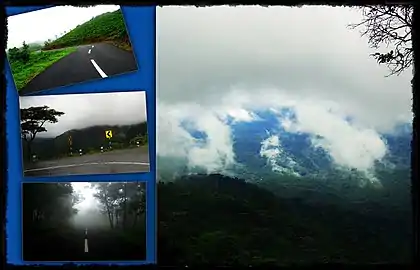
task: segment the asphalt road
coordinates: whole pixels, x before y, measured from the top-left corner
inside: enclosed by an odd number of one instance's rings
[[[147,148],[141,147],[140,148],[126,149],[88,155],[77,156],[62,159],[45,161],[40,161],[26,166],[24,172],[24,176],[47,176],[68,175],[91,174],[106,174],[121,173],[142,172],[146,172],[150,171],[149,158],[149,153]]]
[[[23,233],[23,261],[109,261],[146,260],[146,252],[145,231],[136,231],[136,233],[125,233],[120,230],[110,230],[90,229],[86,231],[82,229],[71,229],[67,228],[59,231],[50,229],[42,231],[25,229]]]
[[[100,43],[96,44],[78,46],[76,51],[59,60],[29,82],[24,88],[19,91],[19,95],[27,95],[35,92],[87,81],[109,77],[120,74],[134,71],[138,69],[133,52],[125,51],[107,43]]]

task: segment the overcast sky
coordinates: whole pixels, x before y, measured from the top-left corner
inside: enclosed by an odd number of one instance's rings
[[[65,31],[69,31],[73,29],[78,25],[90,20],[91,18],[107,12],[116,11],[120,6],[112,5],[99,5],[94,7],[82,8],[67,6],[59,6],[16,15],[8,17],[8,34],[7,49],[14,47],[20,47],[24,40],[26,43],[41,42],[51,39],[55,39],[55,35],[60,35]]]
[[[55,137],[71,129],[79,129],[99,125],[123,125],[134,124],[146,121],[146,96],[144,91],[138,91],[134,92],[124,92],[110,93],[90,94],[56,95],[20,97],[20,104],[21,108],[26,108],[34,106],[42,106],[46,105],[51,108],[66,113],[58,118],[58,122],[54,124],[46,124],[47,132],[38,134],[41,137]]]
[[[411,123],[411,69],[400,76],[385,77],[389,70],[384,66],[379,66],[369,54],[376,52],[369,47],[366,38],[361,38],[358,31],[347,28],[348,23],[358,23],[361,19],[361,12],[350,8],[319,6],[297,8],[293,7],[272,7],[266,8],[258,6],[238,7],[223,6],[202,8],[190,7],[168,7],[158,8],[157,15],[158,128],[158,155],[187,158],[190,165],[201,166],[211,171],[235,162],[231,129],[222,119],[229,115],[240,121],[256,121],[251,112],[256,109],[270,109],[274,112],[286,106],[292,107],[297,115],[297,122],[279,118],[279,125],[285,126],[290,132],[302,132],[322,136],[323,140],[313,140],[313,144],[327,150],[338,165],[366,170],[372,167],[373,162],[382,158],[387,148],[379,133],[391,131],[397,123]],[[179,124],[187,119],[210,138],[205,146],[198,146],[194,140]],[[345,122],[344,117],[352,117],[353,123]],[[277,134],[267,135],[267,140],[272,136]],[[271,138],[272,142],[279,141]]]

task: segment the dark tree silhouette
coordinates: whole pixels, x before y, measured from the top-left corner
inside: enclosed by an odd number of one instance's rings
[[[376,52],[371,55],[376,59],[379,64],[386,64],[391,72],[386,76],[399,75],[405,70],[411,67],[413,63],[413,52],[411,31],[412,29],[412,20],[413,6],[396,6],[384,5],[382,6],[371,6],[361,7],[363,18],[361,22],[349,25],[351,29],[362,28],[361,35],[368,37],[370,46],[378,51],[381,45],[387,46],[387,52]]]
[[[46,132],[47,130],[44,126],[45,123],[54,123],[58,122],[58,117],[64,115],[64,112],[57,111],[46,106],[41,106],[37,107],[32,107],[20,110],[21,120],[21,134],[22,138],[26,143],[27,148],[29,161],[31,156],[31,145],[37,134],[41,132]]]
[[[144,186],[140,182],[122,183],[115,182],[113,183],[93,183],[92,186],[96,187],[97,192],[94,196],[98,199],[102,206],[102,212],[108,216],[111,230],[117,227],[124,229],[127,229],[131,223],[131,227],[136,227],[140,218],[145,212],[145,201]]]

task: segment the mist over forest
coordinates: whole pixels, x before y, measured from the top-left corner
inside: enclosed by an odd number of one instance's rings
[[[122,182],[104,183],[24,183],[23,188],[24,223],[23,234],[24,259],[37,261],[70,260],[126,260],[130,259],[139,260],[145,259],[145,210],[146,204],[144,184],[139,182],[126,183]],[[84,251],[83,246],[85,238],[89,240],[89,252]],[[40,250],[39,246],[44,246]]]

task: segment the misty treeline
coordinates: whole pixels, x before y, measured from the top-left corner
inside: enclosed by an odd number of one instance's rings
[[[136,227],[144,218],[146,207],[146,195],[143,183],[135,182],[122,183],[114,182],[112,183],[91,183],[92,187],[96,189],[95,196],[101,204],[102,213],[108,217],[110,229],[119,228],[123,229]]]
[[[77,211],[74,207],[81,199],[80,195],[74,193],[73,186],[69,183],[23,183],[23,223],[25,227],[31,227],[32,229],[49,228],[56,228],[62,226],[66,226],[73,215],[77,214]]]
[[[31,157],[36,154],[36,159],[47,159],[65,157],[70,154],[70,147],[77,151],[82,148],[84,154],[95,153],[100,152],[101,145],[106,149],[111,141],[112,145],[112,149],[123,149],[127,148],[147,145],[148,141],[147,127],[147,123],[143,122],[138,124],[118,126],[95,126],[82,129],[65,131],[64,133],[54,138],[45,138],[37,140],[39,134],[47,131],[45,125],[58,123],[59,120],[65,113],[46,106],[35,106],[27,108],[20,109],[21,135],[23,143],[24,162],[30,162],[35,160]],[[115,136],[110,140],[106,139],[105,134],[105,130],[112,130]],[[72,138],[72,145],[70,146],[69,141],[70,135]]]

